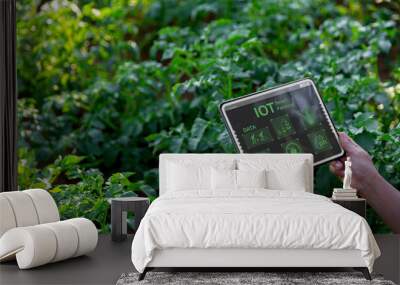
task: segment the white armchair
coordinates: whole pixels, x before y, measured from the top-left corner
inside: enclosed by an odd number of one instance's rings
[[[47,191],[40,189],[29,189],[31,190],[8,192],[0,193],[0,262],[16,258],[18,265],[20,269],[26,269],[35,267],[49,263],[83,255],[95,249],[98,238],[98,233],[96,227],[90,220],[83,218],[77,218],[61,221],[55,201]]]

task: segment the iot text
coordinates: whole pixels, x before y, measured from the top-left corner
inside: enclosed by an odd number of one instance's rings
[[[253,107],[253,109],[257,117],[257,118],[264,117],[275,112],[274,107],[274,103],[272,102],[263,104]]]

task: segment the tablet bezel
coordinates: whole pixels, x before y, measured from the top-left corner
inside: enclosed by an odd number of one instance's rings
[[[234,143],[235,147],[239,153],[244,153],[240,146],[240,142],[239,141],[234,134],[233,129],[228,119],[226,112],[226,108],[230,106],[246,100],[251,96],[252,98],[263,97],[263,99],[274,97],[276,92],[280,92],[286,89],[290,89],[297,86],[300,88],[311,85],[314,90],[315,94],[316,94],[329,125],[332,131],[341,151],[337,154],[326,158],[318,162],[314,162],[314,166],[315,166],[334,160],[343,156],[344,155],[344,151],[339,141],[339,138],[337,130],[333,123],[329,113],[319,93],[313,80],[309,78],[306,78],[284,84],[271,88],[259,91],[243,96],[236,98],[231,99],[221,103],[219,109],[223,119],[225,125],[231,138]]]

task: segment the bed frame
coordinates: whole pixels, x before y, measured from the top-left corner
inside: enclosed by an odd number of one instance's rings
[[[353,268],[354,270],[361,271],[367,280],[371,280],[371,276],[359,250],[301,249],[285,249],[221,248],[216,249],[214,248],[200,249],[194,248],[172,248],[168,249],[159,249],[154,252],[153,258],[142,273],[139,276],[139,280],[143,280],[147,272],[156,269],[184,269],[184,271],[198,271],[198,269],[209,271],[216,271],[222,268],[229,271],[254,271],[254,269],[259,271],[285,269],[285,271],[298,270],[312,271],[324,269],[331,271],[342,271],[336,269],[343,268]],[[311,154],[298,154],[294,155],[282,154],[171,154],[162,154],[159,161],[160,189],[160,196],[167,191],[164,186],[166,183],[166,161],[169,159],[202,159],[207,160],[237,158],[266,158],[267,155],[269,159],[301,159],[306,161],[305,167],[308,169],[308,182],[307,192],[313,192],[313,158]]]
[[[258,269],[276,269],[289,271],[296,268],[307,271],[307,268],[312,269],[318,268],[320,270],[325,269],[334,270],[338,268],[352,268],[363,273],[364,277],[368,280],[372,279],[359,250],[339,250],[317,249],[239,249],[235,248],[217,249],[170,248],[172,249],[156,250],[152,260],[145,269],[139,276],[139,280],[143,280],[147,272],[157,268],[169,269],[174,268],[197,269],[204,269],[211,271],[222,268],[237,271],[242,271]]]

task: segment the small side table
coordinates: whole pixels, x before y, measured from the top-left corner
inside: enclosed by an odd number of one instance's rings
[[[331,199],[334,203],[338,204],[347,209],[356,213],[364,218],[366,218],[366,200],[362,198],[359,198],[355,199]]]
[[[150,202],[148,198],[138,197],[122,197],[118,198],[113,198],[109,199],[109,203],[111,203],[111,233],[112,241],[124,241],[127,237],[127,212],[133,212],[135,216],[135,229],[136,231],[149,206]]]

